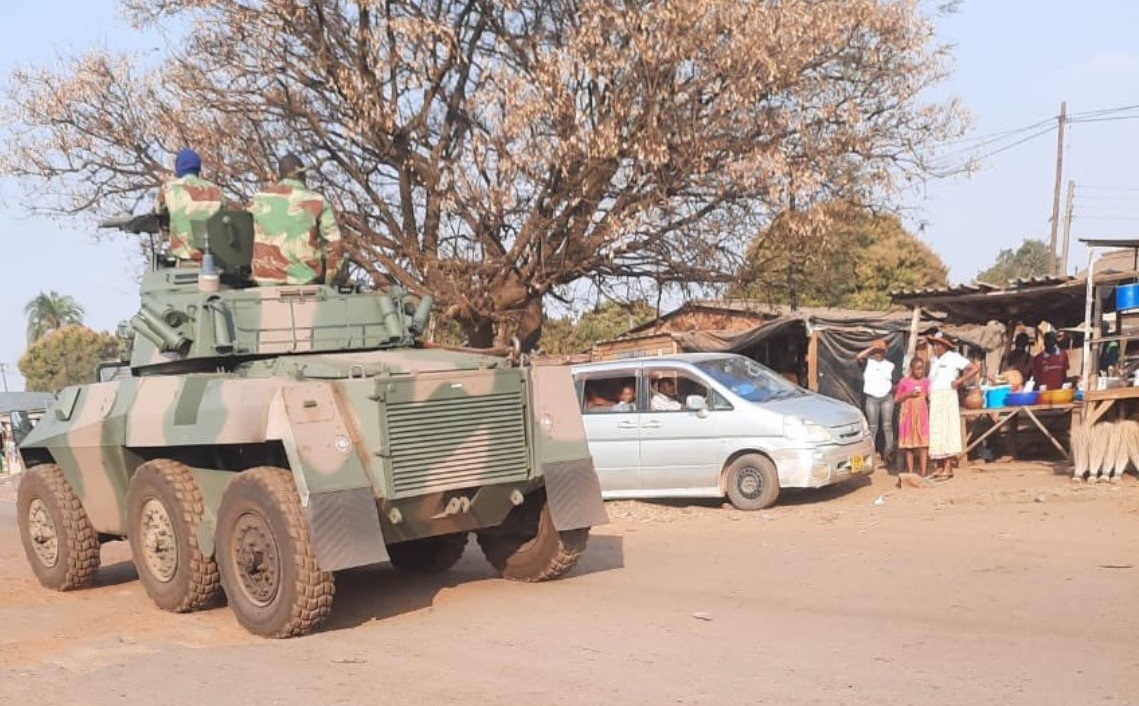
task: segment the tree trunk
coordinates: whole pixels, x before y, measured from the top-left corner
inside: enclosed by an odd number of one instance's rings
[[[521,309],[515,334],[520,341],[522,352],[530,352],[537,348],[542,333],[543,315],[543,303],[541,298],[534,298],[527,301]]]
[[[482,319],[472,322],[464,321],[461,325],[469,347],[476,348],[513,347],[512,338],[518,336],[522,352],[528,352],[537,348],[542,331],[544,307],[541,298],[526,300],[517,310],[517,314],[496,322],[486,319]]]
[[[462,322],[462,327],[467,339],[467,346],[473,348],[492,348],[495,344],[495,328],[492,321],[486,319],[473,322]]]

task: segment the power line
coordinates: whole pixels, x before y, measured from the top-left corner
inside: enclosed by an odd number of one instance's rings
[[[1132,105],[1122,106],[1111,108],[1102,109],[1077,113],[1072,113],[1071,118],[1078,118],[1091,117],[1139,109],[1139,104],[1134,104]]]
[[[1107,122],[1133,120],[1139,119],[1139,115],[1130,115],[1126,116],[1105,117],[1093,118],[1087,118],[1070,120],[1067,122],[1080,124],[1089,123]]]
[[[1010,144],[974,158],[977,160],[984,159],[996,155],[1037,138],[1045,134],[1052,132],[1054,128],[1048,127]]]
[[[956,139],[943,141],[937,144],[956,144],[972,142],[992,142],[999,141],[1004,138],[1025,132],[1047,124],[1051,124],[1055,119],[1053,116],[1039,121],[1017,128],[979,135],[973,137]]]
[[[1016,141],[981,154],[975,154],[970,156],[961,163],[951,168],[946,171],[954,171],[962,169],[974,162],[986,159],[1009,150],[1033,140],[1041,136],[1052,132],[1054,128],[1047,127],[1038,131]],[[973,150],[958,150],[951,153],[932,158],[934,162],[943,161],[969,152]]]

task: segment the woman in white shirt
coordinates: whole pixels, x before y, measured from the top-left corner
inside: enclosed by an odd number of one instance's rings
[[[887,343],[883,340],[878,340],[856,355],[857,360],[866,362],[863,377],[864,409],[871,434],[872,443],[876,444],[879,427],[883,432],[884,443],[882,453],[884,459],[894,451],[893,424],[894,400],[892,395],[894,363],[886,359]]]
[[[929,336],[933,354],[929,362],[930,396],[930,436],[929,457],[936,462],[937,468],[931,477],[945,479],[953,477],[952,460],[963,451],[958,394],[957,389],[977,376],[980,366],[954,350],[954,344],[949,340],[940,336]]]

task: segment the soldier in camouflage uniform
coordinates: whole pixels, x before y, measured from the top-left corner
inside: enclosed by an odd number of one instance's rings
[[[307,188],[304,179],[305,166],[297,156],[288,153],[279,162],[279,183],[264,189],[254,197],[250,209],[253,215],[255,236],[252,265],[253,278],[258,285],[337,283],[345,262],[340,232],[329,202],[320,194]]]
[[[192,149],[186,148],[179,151],[175,159],[175,178],[163,184],[158,193],[156,213],[169,215],[168,239],[170,253],[182,265],[201,261],[202,253],[199,247],[207,220],[225,205],[225,200],[219,187],[207,180],[200,177],[201,163],[199,155]]]

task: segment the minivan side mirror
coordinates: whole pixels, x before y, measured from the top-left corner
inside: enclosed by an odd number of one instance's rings
[[[703,416],[707,407],[706,399],[702,396],[698,395],[688,395],[685,400],[685,405],[688,410],[698,411]]]

